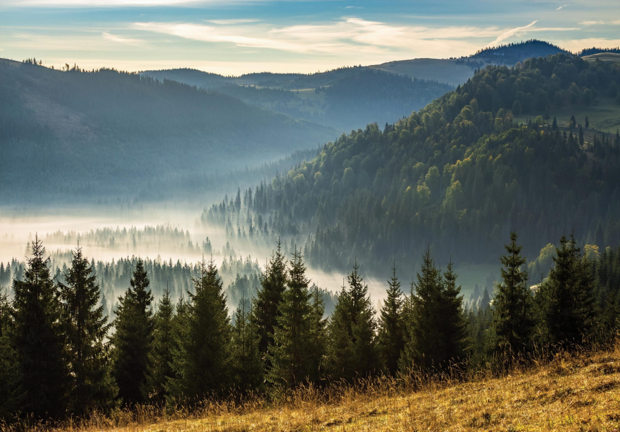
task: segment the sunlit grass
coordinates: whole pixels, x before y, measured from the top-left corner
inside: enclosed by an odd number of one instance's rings
[[[501,377],[479,376],[461,382],[445,377],[440,380],[425,380],[418,377],[407,380],[379,379],[364,383],[356,388],[340,385],[332,386],[327,392],[308,387],[291,393],[277,402],[267,402],[260,398],[252,398],[242,403],[208,402],[190,412],[180,408],[167,416],[162,408],[148,407],[118,412],[111,418],[94,416],[83,424],[68,424],[57,430],[86,431],[115,430],[131,432],[142,431],[316,431],[324,430],[345,431],[449,431],[472,430],[515,431],[620,431],[620,348],[605,352],[558,355],[549,363],[517,368]]]

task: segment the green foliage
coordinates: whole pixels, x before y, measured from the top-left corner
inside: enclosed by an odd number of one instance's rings
[[[103,412],[107,411],[113,406],[113,402],[118,390],[111,375],[107,337],[111,324],[107,324],[107,317],[99,304],[101,292],[92,268],[87,258],[83,256],[82,249],[78,247],[73,254],[71,265],[65,276],[66,284],[59,283],[60,298],[62,307],[63,332],[66,339],[67,359],[69,366],[71,381],[70,392],[68,398],[69,410],[77,415],[84,415],[95,410]]]
[[[541,314],[540,328],[538,332],[543,342],[552,344],[565,343],[578,343],[589,342],[595,329],[594,282],[591,273],[591,264],[581,253],[573,236],[568,239],[563,236],[554,258],[554,266],[549,273],[548,277],[541,285],[536,297]]]
[[[252,317],[257,326],[260,337],[259,350],[263,356],[267,353],[268,347],[273,344],[273,339],[274,329],[280,314],[279,305],[283,301],[283,297],[286,287],[286,268],[285,257],[281,250],[281,243],[278,241],[276,250],[273,254],[261,278],[261,287],[257,293],[256,299],[252,305]]]
[[[174,344],[174,332],[173,328],[175,319],[174,306],[171,300],[169,289],[165,289],[163,297],[159,301],[157,311],[154,317],[153,339],[149,354],[148,370],[146,386],[143,390],[143,394],[147,396],[150,401],[160,402],[165,401],[167,396],[167,382],[175,376],[172,369]]]
[[[259,328],[252,318],[252,306],[248,300],[242,299],[234,316],[232,335],[232,367],[233,381],[236,387],[242,392],[260,389],[264,380],[264,365],[259,348],[260,339]]]
[[[440,369],[448,366],[450,362],[458,362],[464,358],[466,337],[466,325],[460,292],[460,287],[456,287],[456,276],[450,263],[443,277],[440,271],[435,265],[430,253],[430,248],[423,254],[423,262],[421,271],[417,276],[417,282],[412,284],[412,293],[406,304],[404,316],[406,325],[405,348],[401,357],[399,367],[404,371],[414,368],[423,370]]]
[[[0,422],[4,421],[8,422],[19,413],[23,406],[25,395],[22,386],[22,382],[23,378],[17,352],[11,343],[11,332],[13,328],[12,312],[12,307],[5,292],[0,291],[0,372],[0,393],[2,396],[0,399]]]
[[[150,283],[142,260],[138,260],[130,282],[130,286],[124,296],[119,297],[119,302],[114,323],[115,332],[111,340],[114,350],[113,356],[114,362],[114,376],[119,389],[118,395],[125,404],[142,403],[147,397],[142,393],[146,385],[150,350],[153,334],[153,315],[151,305],[153,297],[149,288]]]
[[[26,394],[23,411],[37,418],[58,417],[64,414],[67,405],[65,395],[68,389],[69,381],[61,322],[61,308],[58,298],[58,292],[50,276],[48,260],[44,259],[45,248],[37,237],[32,244],[32,257],[28,259],[28,264],[23,281],[13,280],[14,297],[13,302],[13,316],[12,345],[17,352],[18,361],[21,366],[23,380],[22,387]]]
[[[305,274],[306,269],[301,253],[296,250],[291,261],[287,281],[287,287],[279,307],[280,315],[274,328],[273,345],[269,350],[272,367],[268,372],[268,380],[275,385],[293,387],[305,382],[314,382],[318,380],[320,371],[320,364],[316,361],[323,356],[312,332],[316,327],[316,310],[311,303],[312,295],[308,289],[309,281]]]
[[[355,378],[368,376],[381,368],[379,353],[377,348],[375,312],[368,294],[368,287],[359,273],[359,267],[356,262],[352,272],[348,274],[348,289],[344,288],[339,295],[337,303],[329,324],[329,337],[328,368],[332,377],[336,379],[343,379],[351,381]]]
[[[188,292],[189,300],[186,311],[178,311],[179,319],[177,324],[180,328],[175,332],[178,351],[174,353],[173,370],[175,375],[170,381],[168,392],[177,401],[182,401],[185,397],[191,401],[198,401],[208,396],[222,394],[231,386],[231,341],[232,331],[221,280],[213,260],[207,263],[203,261],[201,265],[201,277],[194,279],[194,293]]]
[[[403,314],[403,294],[401,290],[401,285],[396,275],[396,268],[394,265],[392,278],[388,281],[387,297],[380,312],[380,318],[378,328],[377,344],[382,364],[384,370],[393,375],[398,371],[398,363],[405,344]]]
[[[500,258],[503,267],[501,271],[502,282],[497,287],[492,308],[493,312],[493,322],[492,329],[494,338],[492,350],[508,354],[522,352],[530,348],[534,323],[533,314],[533,299],[528,284],[528,274],[525,268],[526,258],[521,256],[521,246],[517,245],[517,234],[513,231],[510,236],[510,244],[505,245],[507,254]]]

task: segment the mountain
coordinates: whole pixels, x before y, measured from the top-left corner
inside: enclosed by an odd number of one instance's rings
[[[544,57],[554,54],[563,53],[568,54],[568,52],[556,46],[546,42],[537,40],[531,40],[523,42],[503,45],[483,49],[470,56],[458,58],[444,59],[417,59],[396,61],[370,66],[372,68],[422,79],[430,79],[456,86],[463,84],[472,77],[476,69],[489,65],[504,65],[511,66],[531,58]]]
[[[225,171],[277,158],[298,150],[315,147],[337,135],[334,130],[245,104],[237,99],[220,93],[210,92],[173,81],[158,81],[148,77],[106,69],[90,72],[77,69],[59,71],[32,64],[1,60],[0,66],[0,175],[3,187],[1,193],[5,203],[53,194],[90,195],[95,192],[99,195],[132,193],[136,187],[154,179],[161,180],[184,173]]]
[[[479,263],[495,262],[511,230],[517,230],[527,256],[536,257],[542,247],[573,231],[580,244],[596,244],[602,249],[620,242],[620,136],[584,129],[588,108],[617,94],[620,83],[620,64],[598,62],[590,63],[578,57],[559,55],[528,60],[514,67],[490,66],[477,73],[465,84],[440,98],[422,110],[382,130],[375,123],[327,144],[315,159],[303,163],[287,174],[246,192],[252,196],[250,209],[255,215],[239,230],[228,215],[235,210],[225,202],[203,213],[203,220],[225,224],[229,233],[246,232],[272,243],[274,237],[290,238],[298,245],[305,244],[305,256],[312,265],[326,269],[347,269],[356,259],[370,271],[387,271],[394,262],[406,269],[429,245],[440,262],[449,261]],[[552,116],[547,121],[541,116],[525,125],[512,120],[514,115],[540,112],[552,114],[561,107],[581,112],[576,124],[552,126]]]
[[[264,73],[243,75],[239,77],[227,77],[189,69],[181,69],[162,71],[146,71],[141,74],[160,80],[173,80],[235,97],[248,104],[286,114],[292,117],[306,120],[342,131],[348,131],[362,127],[371,122],[385,123],[392,122],[409,115],[412,111],[420,109],[433,100],[451,90],[452,86],[434,81],[414,79],[364,67],[354,67],[307,75],[299,74],[278,74]]]

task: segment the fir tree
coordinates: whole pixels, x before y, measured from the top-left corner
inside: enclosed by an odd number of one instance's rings
[[[219,276],[217,268],[212,260],[207,263],[201,262],[201,277],[193,280],[195,293],[188,293],[189,299],[185,321],[180,333],[181,339],[175,340],[180,350],[174,355],[173,368],[175,376],[171,381],[169,388],[172,397],[179,401],[184,397],[195,401],[214,394],[222,394],[229,389],[231,382],[231,328],[222,281]]]
[[[6,294],[0,290],[0,396],[0,425],[2,421],[8,422],[18,415],[24,401],[25,394],[21,384],[23,378],[20,365],[15,348],[11,344],[10,333],[13,328],[13,322],[11,316],[13,311]]]
[[[82,415],[94,410],[107,411],[112,405],[117,392],[116,386],[111,375],[108,347],[106,340],[110,326],[99,302],[101,292],[91,265],[82,253],[82,249],[78,247],[73,254],[71,265],[65,275],[66,284],[59,283],[60,296],[62,307],[63,330],[65,335],[71,380],[69,403],[70,410],[73,414]]]
[[[560,241],[560,247],[556,249],[556,254],[554,258],[554,267],[550,270],[548,278],[543,282],[536,297],[542,314],[543,327],[540,332],[543,336],[543,341],[553,344],[564,343],[578,343],[587,342],[595,325],[595,315],[593,289],[593,280],[589,261],[581,254],[573,236],[569,239],[563,236]]]
[[[164,401],[167,395],[166,388],[169,380],[174,376],[172,369],[174,341],[173,329],[174,313],[174,307],[170,298],[170,291],[167,287],[163,296],[159,301],[159,305],[154,318],[153,340],[149,354],[149,361],[147,381],[146,386],[143,390],[143,394],[147,395],[149,399],[158,402]]]
[[[400,288],[401,284],[396,275],[396,268],[394,265],[392,278],[388,281],[387,297],[381,310],[379,325],[378,340],[378,346],[383,368],[389,373],[393,375],[397,372],[398,366],[398,362],[404,348],[403,307],[403,295]]]
[[[453,269],[453,263],[449,262],[443,276],[444,283],[442,293],[442,300],[440,306],[440,321],[442,336],[442,343],[444,350],[441,356],[447,360],[457,362],[464,358],[468,342],[467,328],[467,324],[463,307],[463,298],[460,294],[462,288],[456,284],[457,276]]]
[[[65,413],[66,406],[66,394],[68,387],[68,372],[61,325],[61,311],[56,287],[51,279],[47,260],[43,258],[45,250],[38,236],[32,244],[32,256],[28,260],[24,281],[13,280],[14,298],[12,344],[17,352],[17,358],[22,370],[22,387],[26,395],[24,413],[31,413],[35,418],[57,417]]]
[[[507,254],[500,258],[503,267],[501,271],[502,282],[497,287],[493,305],[493,349],[505,353],[526,351],[530,346],[534,322],[533,317],[533,305],[532,298],[528,284],[528,274],[525,268],[526,258],[521,255],[522,247],[517,244],[517,234],[513,231],[510,236],[510,244],[505,245]]]
[[[253,303],[252,318],[258,329],[260,337],[259,349],[262,355],[265,355],[269,346],[273,344],[273,338],[274,328],[280,315],[279,306],[283,299],[283,295],[286,288],[286,266],[284,254],[281,251],[281,244],[278,240],[276,251],[273,254],[265,270],[264,274],[261,278],[261,286],[257,293],[256,299]]]
[[[145,398],[142,392],[146,384],[148,368],[149,352],[152,340],[153,326],[153,317],[151,305],[153,297],[149,288],[149,280],[142,260],[138,260],[130,282],[130,286],[124,296],[119,297],[119,303],[116,312],[115,333],[111,340],[114,347],[114,375],[119,389],[118,396],[127,404],[144,402]]]
[[[324,300],[317,286],[314,286],[311,290],[311,304],[312,308],[311,319],[311,334],[314,350],[311,354],[311,360],[312,364],[317,365],[319,370],[318,375],[320,379],[324,366],[327,347],[327,320],[324,316],[325,312]]]
[[[558,130],[558,126],[556,117],[553,118],[552,126],[552,130]]]
[[[259,349],[259,344],[260,338],[256,324],[251,318],[251,303],[243,297],[234,316],[233,330],[232,335],[233,380],[240,391],[245,392],[259,389],[263,382],[264,376],[264,367]]]
[[[359,265],[355,263],[353,270],[348,276],[348,290],[343,289],[338,298],[337,304],[329,326],[330,338],[329,361],[332,377],[351,380],[357,376],[365,376],[379,369],[380,363],[375,337],[376,323],[374,316],[374,311],[368,293],[368,288],[359,272]]]
[[[315,346],[312,335],[313,323],[315,316],[311,302],[311,294],[308,289],[309,282],[305,274],[306,269],[300,252],[295,249],[290,265],[289,274],[287,280],[287,288],[279,308],[280,313],[274,331],[274,345],[269,349],[272,366],[268,373],[268,380],[278,386],[294,386],[307,381],[316,381],[319,376],[319,364],[316,364],[316,351],[320,348]]]

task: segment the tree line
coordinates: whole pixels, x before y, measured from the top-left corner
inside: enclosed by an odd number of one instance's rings
[[[492,303],[487,295],[477,308],[466,310],[452,262],[442,270],[435,263],[428,247],[409,293],[403,293],[395,265],[387,285],[387,297],[376,314],[358,264],[354,265],[338,295],[334,312],[326,319],[322,295],[310,284],[301,252],[297,249],[288,260],[278,244],[261,277],[259,291],[251,298],[242,298],[231,317],[215,262],[201,262],[198,275],[192,279],[193,287],[175,304],[167,290],[156,306],[144,262],[137,260],[128,288],[120,298],[111,323],[103,312],[100,289],[92,265],[77,247],[63,283],[53,281],[41,240],[36,239],[22,280],[14,279],[12,300],[3,294],[0,304],[0,389],[0,417],[6,421],[26,416],[43,419],[79,416],[147,403],[176,405],[196,403],[206,398],[256,393],[275,396],[281,390],[307,384],[320,386],[333,381],[352,381],[382,374],[406,374],[414,370],[432,373],[444,371],[455,365],[464,368],[500,367],[504,358],[531,354],[536,348],[610,341],[616,336],[620,314],[620,251],[609,250],[593,261],[578,248],[574,237],[562,237],[553,257],[553,266],[547,278],[531,288],[524,255],[513,231],[502,258],[501,282],[496,286]]]

